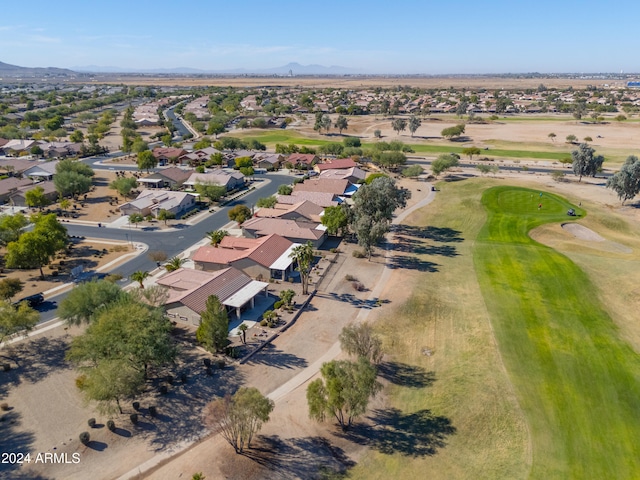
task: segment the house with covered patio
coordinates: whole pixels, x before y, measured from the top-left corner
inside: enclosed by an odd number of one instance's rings
[[[240,319],[244,311],[254,309],[259,301],[258,296],[264,298],[268,297],[268,283],[254,280],[236,268],[230,267],[214,272],[181,268],[158,279],[156,283],[168,289],[168,296],[163,306],[169,318],[199,326],[201,313],[206,310],[206,303],[208,298],[213,295],[218,298],[229,314],[230,318]]]

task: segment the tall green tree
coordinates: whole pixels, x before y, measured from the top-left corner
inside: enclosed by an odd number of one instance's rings
[[[364,358],[374,365],[379,363],[383,357],[382,342],[380,337],[375,334],[371,325],[365,322],[360,324],[351,324],[344,327],[339,335],[339,339],[342,350],[353,356]]]
[[[76,383],[87,399],[98,402],[98,410],[105,414],[113,413],[117,410],[121,414],[123,413],[121,401],[127,398],[133,398],[138,394],[142,392],[145,382],[144,372],[136,369],[126,361],[122,359],[104,359],[97,362],[95,366],[85,368],[81,370],[85,372]]]
[[[57,252],[65,248],[67,241],[67,233],[66,228],[57,221],[55,214],[43,215],[39,214],[31,217],[34,224],[34,229],[21,235],[18,240],[8,244],[5,260],[7,267],[25,269],[37,268],[40,270],[41,278],[45,278],[42,266],[46,265]]]
[[[327,229],[328,234],[333,235],[344,235],[348,233],[349,219],[348,205],[344,204],[336,206],[325,207],[324,214],[321,218],[322,223]]]
[[[397,187],[394,181],[388,177],[379,177],[369,184],[362,185],[354,196],[354,204],[351,210],[351,226],[358,239],[358,243],[365,249],[368,259],[370,259],[375,245],[380,241],[389,230],[394,211],[398,208],[406,207],[406,200],[411,197],[408,190]]]
[[[209,182],[196,182],[194,188],[201,197],[208,198],[210,202],[216,202],[223,196],[227,193],[226,187],[216,184]]]
[[[469,156],[469,159],[472,160],[474,155],[480,155],[481,151],[480,148],[476,147],[467,147],[469,148],[465,148],[462,150],[462,154],[465,155]]]
[[[54,185],[59,195],[63,197],[72,196],[75,198],[80,195],[86,193],[91,189],[92,183],[92,178],[74,171],[64,171],[55,175],[53,179]]]
[[[398,135],[407,128],[407,121],[402,118],[398,118],[393,120],[391,125],[393,130],[397,132]]]
[[[371,398],[381,389],[381,385],[376,381],[377,371],[365,358],[360,357],[357,362],[341,361],[333,361],[323,364],[321,371],[322,378],[311,382],[307,389],[307,397],[310,418],[319,421],[324,421],[327,416],[333,416],[343,430],[348,430],[352,425],[355,419],[365,413],[366,409]]]
[[[205,411],[205,420],[209,427],[221,433],[223,437],[234,449],[238,453],[242,453],[245,448],[250,448],[253,437],[269,419],[275,405],[273,401],[262,395],[255,387],[241,387],[234,395],[216,399],[208,404]]]
[[[22,291],[24,287],[23,283],[20,279],[8,277],[0,280],[0,299],[3,299],[9,301],[17,294]]]
[[[0,216],[0,244],[5,246],[11,242],[18,240],[24,229],[29,223],[29,220],[21,213],[15,213],[17,214],[9,215],[5,214]]]
[[[606,184],[607,188],[614,190],[623,204],[627,200],[633,199],[640,191],[640,162],[636,156],[632,155],[626,158],[626,160],[621,169],[608,179]]]
[[[241,224],[245,221],[250,218],[252,214],[251,209],[245,205],[237,205],[228,211],[228,216],[230,220],[235,221],[239,224]]]
[[[9,337],[20,332],[27,333],[33,329],[40,319],[39,313],[28,306],[27,302],[22,302],[16,307],[6,300],[0,300],[0,345]]]
[[[56,166],[56,173],[59,174],[65,172],[74,172],[87,177],[93,177],[95,174],[94,170],[88,165],[80,161],[71,159],[65,159],[60,161]]]
[[[122,361],[143,374],[146,380],[149,367],[166,365],[174,361],[177,351],[171,336],[172,325],[161,309],[136,300],[131,296],[127,296],[103,309],[98,312],[83,334],[74,338],[67,353],[67,358],[82,368],[92,368],[104,361]]]
[[[586,143],[580,144],[578,150],[571,151],[572,161],[572,167],[575,175],[579,176],[579,181],[580,183],[583,176],[595,176],[601,168],[605,158],[601,155],[596,155],[595,150]]]
[[[418,128],[421,126],[421,121],[417,116],[413,115],[412,115],[409,120],[408,125],[409,130],[411,134],[411,137],[413,137]]]
[[[143,150],[137,154],[137,165],[139,170],[146,170],[148,173],[150,169],[156,168],[158,161],[150,150]]]
[[[458,125],[446,128],[441,131],[442,138],[443,137],[451,140],[453,138],[461,136],[465,131],[465,125],[463,124],[458,124]]]
[[[137,187],[137,179],[134,177],[119,177],[111,182],[108,187],[117,191],[126,200],[133,189]]]
[[[436,160],[432,161],[431,165],[431,169],[433,173],[436,177],[442,173],[454,167],[459,165],[459,157],[455,154],[441,154]]]
[[[212,295],[207,299],[205,311],[201,312],[201,322],[196,332],[196,340],[208,350],[215,353],[223,350],[229,343],[228,339],[229,321],[225,306],[220,301],[217,296]]]
[[[29,190],[25,193],[25,201],[28,207],[43,207],[48,205],[52,202],[45,196],[43,187],[38,186],[33,189]]]
[[[74,287],[65,298],[61,301],[57,312],[60,318],[70,325],[78,325],[92,322],[95,317],[102,309],[107,308],[113,303],[122,300],[125,296],[125,292],[116,284],[103,280],[94,280],[80,284]]]
[[[300,274],[302,287],[302,295],[308,295],[308,289],[309,279],[314,258],[312,242],[308,241],[306,244],[297,246],[293,248],[289,256],[295,260],[297,264],[297,269]]]
[[[335,127],[338,128],[340,135],[342,135],[342,131],[348,129],[348,122],[347,118],[342,115],[339,115],[335,123]]]

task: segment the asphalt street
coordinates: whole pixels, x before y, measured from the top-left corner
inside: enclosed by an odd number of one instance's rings
[[[167,232],[148,228],[116,228],[98,227],[73,224],[65,224],[69,235],[120,241],[139,242],[146,244],[150,251],[164,251],[169,258],[177,255],[192,245],[206,237],[206,233],[210,231],[220,229],[230,221],[228,217],[228,210],[234,206],[241,204],[252,208],[259,199],[277,193],[279,185],[292,183],[294,177],[287,175],[256,175],[257,182],[269,180],[267,184],[250,192],[243,196],[218,209],[203,220],[194,225],[181,224],[179,220],[174,220],[170,222],[179,229]],[[157,265],[145,254],[141,254],[109,272],[122,275],[128,284],[130,274],[136,271],[152,271]],[[65,292],[50,298],[39,309],[41,313],[41,323],[56,318],[57,306],[67,293]]]

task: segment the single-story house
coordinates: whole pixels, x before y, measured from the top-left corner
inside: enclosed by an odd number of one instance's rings
[[[27,177],[31,178],[35,180],[52,180],[56,172],[56,167],[59,162],[57,159],[53,161],[45,162],[39,162],[35,165],[27,169],[22,173],[23,177]]]
[[[63,142],[41,142],[40,146],[44,153],[44,156],[48,158],[65,158],[71,156],[76,156],[81,152],[83,143]]]
[[[218,150],[212,147],[207,147],[207,148],[196,150],[192,152],[181,155],[178,160],[181,165],[198,166],[206,162],[210,159],[212,154],[219,153],[223,153]]]
[[[348,180],[344,179],[313,178],[297,184],[294,187],[294,192],[299,192],[303,191],[312,192],[322,192],[342,196],[348,190],[350,183]]]
[[[146,186],[153,188],[178,188],[182,186],[185,181],[187,181],[193,172],[189,170],[185,170],[175,167],[170,167],[165,169],[161,170],[142,178],[138,179],[138,182]]]
[[[134,213],[140,214],[144,216],[150,215],[157,217],[160,210],[166,210],[174,214],[178,217],[182,214],[195,207],[198,196],[192,193],[161,190],[143,190],[135,200],[120,205],[119,208],[123,215],[130,215]]]
[[[169,295],[164,304],[167,315],[172,318],[190,323],[194,325],[199,325],[201,312],[205,311],[207,299],[214,294],[226,308],[228,312],[234,312],[238,318],[241,316],[242,310],[255,307],[255,297],[261,293],[267,296],[269,283],[254,280],[236,268],[230,267],[214,272],[181,268],[164,276],[157,280],[157,284],[168,288]]]
[[[158,160],[158,165],[163,166],[172,163],[177,162],[179,158],[187,153],[186,149],[171,147],[157,147],[152,150],[153,155]]]
[[[264,279],[275,278],[284,280],[289,272],[293,270],[293,260],[290,255],[294,247],[299,245],[277,234],[271,234],[257,239],[241,238],[229,236],[224,237],[218,247],[212,246],[202,246],[194,253],[193,258],[196,270],[215,271],[230,267],[236,268],[253,278],[260,280]]]
[[[33,160],[28,160],[21,158],[9,158],[0,160],[0,171],[6,172],[12,176],[21,176],[23,172],[32,167],[39,164],[38,162]]]
[[[199,173],[192,173],[188,179],[184,183],[185,186],[193,187],[196,183],[207,184],[214,184],[224,186],[230,191],[238,188],[242,188],[245,184],[245,176],[239,172],[229,172],[222,170],[214,170],[216,171],[201,174]]]
[[[255,216],[263,218],[278,218],[299,221],[321,222],[321,216],[324,212],[324,208],[307,200],[302,201],[294,204],[282,204],[278,203],[272,208],[261,208],[256,211]]]
[[[316,172],[321,173],[326,170],[333,169],[331,170],[348,169],[353,168],[359,165],[351,158],[343,158],[341,159],[335,159],[326,161],[322,163],[317,163],[312,167]]]
[[[32,184],[18,188],[15,192],[10,195],[9,200],[10,203],[15,206],[20,206],[24,207],[27,206],[26,197],[26,193],[39,187],[43,189],[43,193],[46,199],[53,203],[59,198],[59,194],[56,189],[55,185],[53,181],[43,181],[43,182]]]
[[[254,165],[258,168],[263,168],[269,171],[275,170],[279,169],[284,161],[284,156],[280,154],[258,154],[254,156]]]
[[[0,180],[0,203],[5,203],[11,196],[17,192],[19,188],[31,186],[33,185],[33,181],[27,178],[10,177],[5,179]]]
[[[310,169],[316,164],[320,161],[319,156],[312,154],[306,154],[294,153],[287,158],[286,162],[290,163],[296,168],[303,168]]]
[[[332,206],[337,206],[341,201],[339,197],[333,193],[321,192],[299,191],[295,191],[288,195],[276,195],[277,202],[281,204],[295,204],[305,200],[309,201],[324,208]]]
[[[274,233],[284,237],[294,243],[304,244],[309,241],[312,243],[315,248],[319,248],[325,240],[327,236],[326,229],[323,225],[316,222],[287,220],[278,218],[265,218],[255,217],[246,221],[241,225],[243,235],[249,238],[257,238],[269,235]]]
[[[1,148],[3,148],[5,155],[17,155],[22,152],[26,152],[28,153],[33,146],[37,145],[37,142],[34,140],[14,139],[9,141]]]
[[[324,179],[345,179],[354,184],[364,181],[366,175],[365,171],[357,167],[352,167],[347,169],[327,169],[322,171],[319,178]]]

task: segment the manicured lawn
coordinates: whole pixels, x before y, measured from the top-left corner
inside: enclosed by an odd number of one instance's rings
[[[483,194],[483,203],[488,215],[486,223],[477,238],[473,255],[479,282],[492,322],[501,354],[529,424],[533,452],[531,478],[577,478],[612,479],[637,478],[640,473],[640,357],[620,336],[613,322],[598,300],[598,292],[584,272],[565,256],[530,239],[527,234],[531,229],[544,223],[568,221],[566,210],[573,207],[581,214],[585,213],[556,195],[516,187],[493,187]]]

